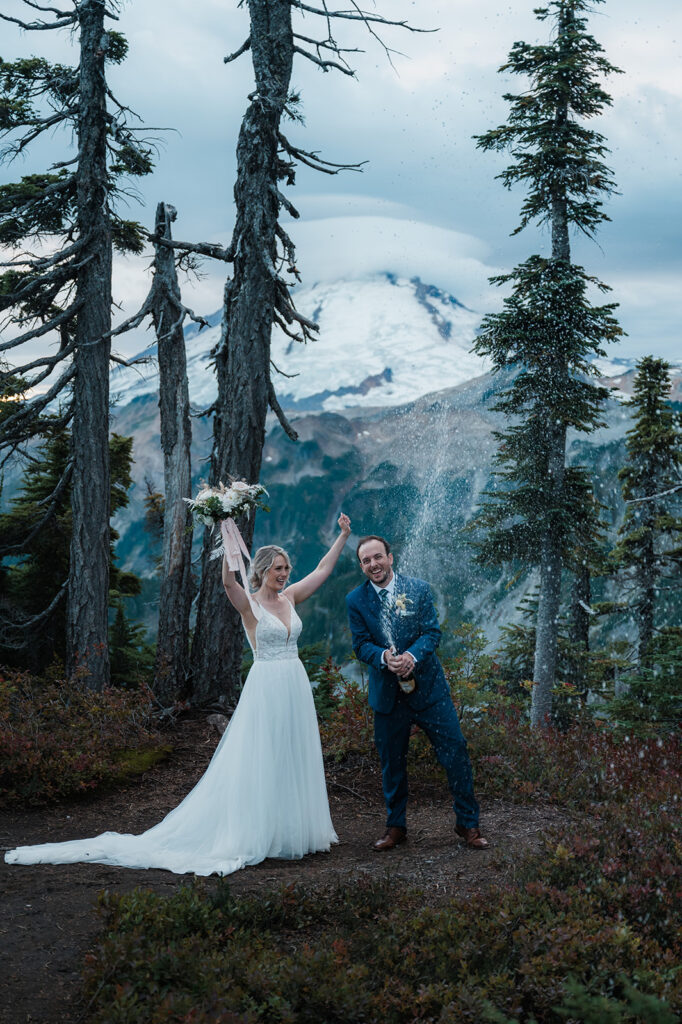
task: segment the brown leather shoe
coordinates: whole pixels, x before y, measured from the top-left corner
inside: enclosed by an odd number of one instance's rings
[[[388,827],[383,837],[376,841],[373,846],[374,850],[380,852],[390,850],[394,848],[405,841],[407,837],[406,829],[399,827]]]
[[[479,828],[468,828],[464,826],[456,825],[455,828],[456,834],[461,837],[469,848],[476,849],[486,849],[489,845],[486,839],[482,837]]]

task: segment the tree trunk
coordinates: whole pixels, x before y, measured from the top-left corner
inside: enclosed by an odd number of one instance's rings
[[[257,88],[242,124],[237,148],[238,170],[235,194],[237,217],[233,239],[234,273],[226,286],[221,340],[215,357],[218,387],[210,477],[211,485],[230,475],[256,483],[260,472],[270,385],[270,343],[275,301],[278,213],[277,182],[281,175],[278,156],[278,131],[288,93],[293,61],[293,42],[290,0],[249,0],[251,27],[251,49]],[[240,619],[225,599],[219,567],[209,562],[210,539],[204,539],[202,578],[192,656],[193,695],[197,704],[232,696],[239,683],[242,643]],[[253,517],[240,525],[247,545],[252,544]]]
[[[574,648],[572,677],[570,680],[580,694],[583,700],[587,698],[588,683],[586,672],[586,657],[589,651],[590,618],[589,609],[591,601],[591,574],[589,564],[584,562],[575,568],[575,575],[573,587],[571,615],[571,640]]]
[[[639,593],[637,601],[638,641],[638,661],[640,669],[651,666],[651,652],[650,647],[654,633],[654,621],[655,595],[657,575],[655,554],[654,550],[653,523],[645,525],[646,533],[638,573],[638,587]],[[654,515],[650,512],[646,517],[651,521]]]
[[[532,728],[543,728],[549,724],[552,706],[552,694],[556,673],[561,586],[563,537],[550,518],[541,541],[540,583],[531,713]],[[565,474],[566,428],[563,422],[548,423],[547,434],[547,472],[550,479],[550,506],[560,508]],[[570,263],[570,247],[568,225],[568,208],[565,190],[561,188],[553,195],[551,209],[552,260]],[[559,357],[554,360],[553,372],[557,394],[561,393],[569,372],[565,360]],[[555,119],[557,130],[568,121],[568,109],[566,101],[557,105]],[[559,33],[567,31],[571,15],[563,11],[560,23]],[[553,339],[548,339],[548,345],[553,345]]]
[[[157,243],[155,258],[155,275],[152,296],[152,314],[158,342],[160,423],[161,444],[164,454],[164,490],[163,573],[160,592],[158,633],[154,682],[154,691],[162,703],[169,704],[184,690],[189,670],[189,626],[192,591],[191,567],[192,515],[183,499],[191,495],[191,426],[182,307],[173,250]],[[160,202],[156,212],[155,234],[170,239],[175,209]]]
[[[79,8],[80,38],[80,80],[78,138],[77,222],[80,238],[86,238],[86,260],[78,273],[77,292],[79,307],[77,315],[72,439],[74,462],[72,482],[73,529],[70,558],[67,621],[67,674],[78,672],[89,687],[98,691],[109,681],[108,624],[110,487],[109,466],[109,374],[110,340],[106,336],[111,327],[111,237],[108,202],[106,133],[106,85],[104,69],[106,38],[104,32],[105,0],[83,0]]]
[[[531,724],[533,728],[545,728],[549,723],[552,707],[552,690],[555,682],[558,646],[558,630],[561,592],[562,562],[562,539],[558,530],[551,527],[544,532],[541,543],[540,581],[531,712]],[[554,430],[548,429],[551,454],[548,464],[548,471],[552,479],[552,491],[559,494],[563,486],[564,475],[566,430],[562,424],[556,424]]]

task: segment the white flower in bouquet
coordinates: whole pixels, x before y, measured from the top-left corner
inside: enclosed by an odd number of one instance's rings
[[[192,499],[186,498],[184,500],[199,522],[206,526],[214,528],[224,520],[231,519],[254,508],[259,508],[269,512],[268,507],[262,502],[262,496],[268,493],[261,484],[249,484],[244,481],[230,479],[228,488],[221,482],[218,487],[212,488],[203,484],[196,497]],[[220,537],[212,557],[217,558],[223,554],[222,541]]]

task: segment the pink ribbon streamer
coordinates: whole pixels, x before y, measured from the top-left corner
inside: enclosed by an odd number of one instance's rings
[[[254,602],[250,594],[246,568],[244,559],[251,560],[249,551],[235,522],[232,518],[221,520],[220,526],[224,555],[226,559],[228,569],[233,572],[240,572],[244,589],[253,608]]]

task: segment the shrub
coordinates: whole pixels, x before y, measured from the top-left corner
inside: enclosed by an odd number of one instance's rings
[[[339,675],[340,690],[336,705],[321,723],[321,737],[325,753],[336,762],[343,762],[352,755],[374,756],[373,731],[373,714],[368,703],[366,691],[355,682],[343,680]]]
[[[89,791],[102,784],[121,780],[144,771],[167,754],[170,749],[152,727],[151,713],[153,696],[147,688],[132,691],[110,688],[98,693],[85,688],[76,681],[42,681],[25,673],[0,670],[0,807],[18,803],[34,805],[48,803],[64,797]]]
[[[102,897],[105,930],[86,967],[86,986],[91,1024],[160,1024],[167,1021],[311,1024],[362,1021],[366,1024],[487,1024],[584,1022],[590,1024],[671,1024],[682,1012],[682,949],[678,921],[682,843],[678,806],[680,786],[679,744],[673,739],[625,737],[591,722],[541,733],[531,731],[519,713],[502,708],[470,721],[468,731],[479,791],[508,799],[553,801],[568,809],[567,826],[543,837],[541,853],[515,865],[514,884],[431,906],[429,895],[387,877],[375,881],[357,876],[320,895],[295,886],[237,899],[225,880],[194,883],[167,897],[144,891]],[[371,713],[360,687],[347,685],[322,727],[326,753],[337,760],[362,759],[371,752]],[[411,742],[411,776],[431,778],[435,763],[426,739],[418,734]]]
[[[565,892],[536,884],[514,891],[494,890],[433,909],[424,907],[423,893],[398,888],[390,880],[370,882],[361,878],[319,896],[293,886],[257,897],[234,898],[227,882],[220,880],[212,893],[205,883],[184,887],[168,898],[140,890],[122,896],[105,894],[100,901],[106,920],[104,936],[88,959],[85,982],[92,1024],[235,1021],[310,1024],[362,1021],[372,1024],[413,1024],[419,1022],[541,1021],[553,1024],[572,1019],[575,1006],[621,1009],[603,1020],[671,1020],[682,1007],[682,985],[675,958],[680,949],[662,946],[647,926],[607,915],[589,893],[574,885]],[[635,1016],[636,1008],[648,1007],[649,1017]]]

